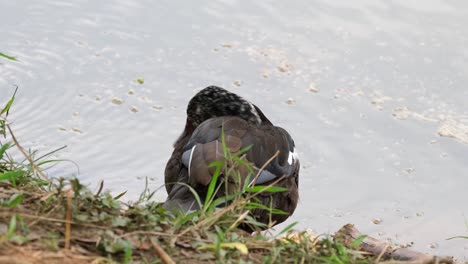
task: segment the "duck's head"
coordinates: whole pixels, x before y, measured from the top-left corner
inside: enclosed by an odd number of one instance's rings
[[[187,108],[187,116],[186,125],[183,133],[176,142],[176,144],[182,139],[192,134],[196,127],[205,121],[211,118],[225,116],[236,116],[258,125],[263,124],[271,124],[271,123],[258,107],[236,94],[216,86],[210,86],[198,92],[190,101]]]

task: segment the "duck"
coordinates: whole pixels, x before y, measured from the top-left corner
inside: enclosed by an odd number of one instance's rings
[[[298,189],[300,164],[293,139],[285,129],[274,125],[256,105],[248,101],[239,95],[217,86],[209,86],[196,93],[189,101],[186,112],[186,120],[184,129],[173,145],[174,149],[165,169],[165,186],[168,196],[163,205],[167,210],[174,212],[181,211],[186,213],[192,211],[201,209],[195,198],[193,191],[201,198],[203,205],[207,190],[213,176],[214,168],[209,166],[212,162],[224,160],[223,149],[223,142],[232,154],[244,149],[243,159],[253,168],[254,173],[239,165],[239,174],[242,182],[249,181],[247,185],[272,185],[285,188],[281,192],[261,193],[256,197],[257,201],[265,206],[281,210],[282,214],[271,214],[262,209],[257,208],[250,211],[251,216],[268,228],[283,222],[295,211],[299,197]],[[235,185],[232,181],[224,180],[225,185]],[[254,231],[251,227],[240,226],[245,230]],[[219,195],[227,195],[224,191]]]

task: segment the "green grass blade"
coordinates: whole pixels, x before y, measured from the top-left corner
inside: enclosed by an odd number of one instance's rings
[[[246,192],[256,193],[261,192],[274,193],[287,191],[288,189],[283,187],[273,186],[269,186],[257,185],[259,186],[255,186],[246,188]]]
[[[191,193],[192,193],[200,208],[203,206],[203,203],[202,203],[200,198],[198,194],[194,188],[188,184],[182,182],[178,182],[173,184],[182,185],[188,188]]]
[[[209,203],[212,198],[214,194],[214,192],[218,178],[221,172],[221,168],[223,167],[223,162],[221,161],[215,161],[210,164],[209,167],[216,167],[215,171],[209,185],[206,197],[205,199],[204,208],[208,208]]]
[[[246,161],[235,156],[233,156],[232,159],[239,164],[240,164],[247,168],[252,175],[254,172],[253,168],[252,168],[251,164],[250,164]]]
[[[16,229],[16,215],[13,215],[10,221],[10,223],[7,231],[5,236],[6,240],[9,240],[13,235]]]
[[[133,251],[131,245],[129,244],[125,246],[124,251],[125,252],[124,255],[124,262],[122,262],[126,264],[131,262],[132,256]]]
[[[127,191],[125,191],[119,194],[112,199],[117,200],[127,193]]]
[[[13,171],[9,171],[4,173],[0,173],[0,181],[5,180],[6,180],[13,184],[12,185],[16,186],[16,181],[19,177],[23,176],[26,172],[21,170],[15,170]]]
[[[18,88],[17,86],[13,95],[9,101],[8,101],[6,105],[2,110],[0,113],[1,116],[3,114],[6,113],[8,114],[9,109],[10,111],[11,106],[13,103],[14,102],[16,93],[17,93]]]
[[[249,145],[244,147],[234,154],[233,157],[239,157],[243,154],[245,153],[253,147],[253,144],[251,144]]]
[[[281,236],[281,235],[286,233],[292,229],[292,228],[298,224],[298,222],[294,222],[285,227],[282,231],[278,233],[275,237],[277,237]]]
[[[363,242],[366,237],[367,239],[367,235],[362,235],[360,236],[353,241],[350,245],[350,248],[354,248],[358,246]]]
[[[10,60],[17,61],[19,61],[15,58],[17,57],[10,56],[0,52],[0,57],[3,57]]]
[[[16,193],[11,196],[8,201],[7,204],[10,208],[14,208],[15,207],[20,203],[22,202],[25,197],[24,198],[24,194],[20,193]]]
[[[8,147],[9,149],[11,144],[9,143],[7,143],[3,145],[0,148],[0,159],[2,159],[4,154],[5,154],[6,150],[8,150]]]
[[[468,239],[468,236],[456,236],[448,238],[445,240],[459,239]]]

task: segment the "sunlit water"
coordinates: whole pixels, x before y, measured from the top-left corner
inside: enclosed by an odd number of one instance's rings
[[[412,244],[415,249],[434,254],[454,255],[463,261],[468,259],[468,240],[445,238],[468,233],[464,223],[468,213],[468,143],[463,143],[468,124],[468,4],[464,1],[259,1],[241,3],[237,1],[50,1],[0,1],[0,51],[17,57],[21,62],[13,62],[0,58],[0,101],[5,102],[14,90],[14,83],[20,87],[11,115],[12,125],[23,145],[45,153],[64,145],[69,146],[54,156],[76,162],[80,171],[71,163],[64,163],[48,171],[52,176],[71,176],[75,174],[94,188],[102,178],[106,187],[117,193],[128,190],[127,200],[135,200],[144,187],[145,177],[149,178],[149,187],[155,189],[163,185],[163,171],[174,141],[183,129],[186,103],[196,91],[208,85],[220,85],[244,96],[257,104],[272,121],[288,130],[295,139],[302,163],[300,183],[301,201],[294,215],[285,225],[298,220],[300,229],[309,228],[318,233],[334,232],[345,223],[353,223],[364,233],[401,244]],[[448,124],[458,139],[438,136],[439,129]],[[156,198],[162,201],[166,194],[162,188]],[[139,77],[144,79],[143,85],[136,82]]]

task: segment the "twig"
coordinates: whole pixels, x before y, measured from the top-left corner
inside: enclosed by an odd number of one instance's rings
[[[48,180],[48,178],[44,173],[35,163],[31,158],[25,151],[24,148],[20,145],[13,132],[9,124],[7,124],[6,127],[7,127],[12,138],[15,144],[18,148],[20,151],[30,163],[32,168],[34,168],[44,179]]]
[[[383,249],[382,249],[377,258],[375,261],[375,263],[379,263],[382,257],[387,251],[387,250],[390,245],[388,242]]]
[[[99,184],[99,188],[95,195],[95,197],[98,197],[102,191],[104,183],[104,180],[100,180]]]
[[[378,257],[377,261],[384,260],[392,260],[389,262],[379,262],[382,263],[422,263],[427,264],[444,263],[449,264],[453,263],[453,257],[440,257],[426,254],[406,248],[393,248],[388,243],[369,236],[368,236],[359,244],[359,250]],[[335,233],[334,239],[341,242],[348,247],[358,238],[363,234],[351,224],[347,224]]]
[[[175,264],[175,263],[169,255],[157,244],[150,238],[148,238],[150,241],[154,250],[155,250],[163,262],[163,263],[168,264]]]
[[[66,148],[68,146],[66,145],[65,145],[61,147],[56,149],[44,154],[41,156],[35,159],[34,162],[35,162],[42,159],[43,158],[53,154],[57,152]]]
[[[152,231],[147,231],[137,230],[139,231],[135,231],[127,233],[120,235],[121,239],[122,238],[135,235],[147,235],[160,236],[173,236],[173,234],[169,233],[160,232]]]
[[[249,213],[250,211],[248,210],[246,211],[238,217],[234,223],[227,229],[229,231],[236,227],[238,223],[244,219],[245,219],[245,218]]]
[[[250,185],[255,185],[256,182],[261,173],[266,167],[267,165],[271,163],[273,159],[277,157],[279,154],[279,150],[277,150],[275,154],[271,157],[270,158],[270,159],[266,161],[258,171],[256,175],[249,185],[250,188]]]
[[[67,209],[66,214],[65,233],[65,249],[69,250],[70,248],[71,233],[72,207],[72,194],[71,189],[67,194]]]

